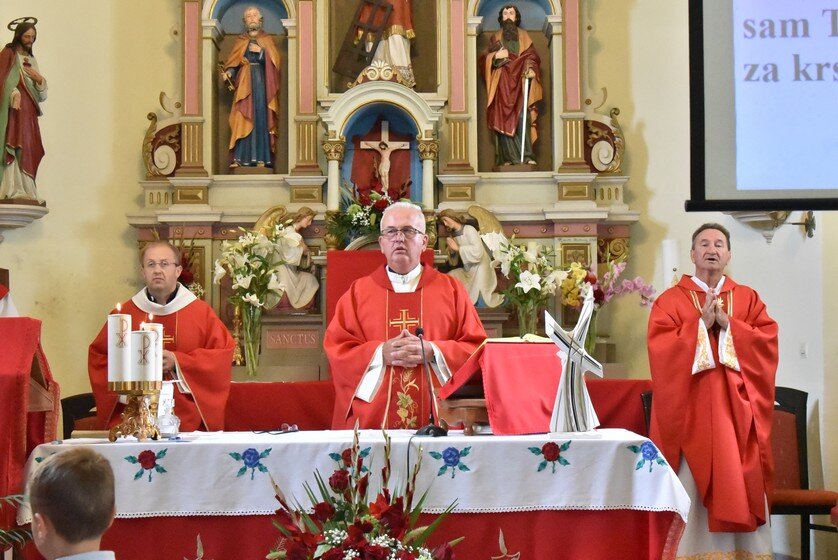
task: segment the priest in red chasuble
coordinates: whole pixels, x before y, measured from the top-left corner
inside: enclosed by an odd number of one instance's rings
[[[430,363],[434,387],[445,383],[486,338],[486,333],[463,285],[458,281],[420,263],[420,255],[427,246],[425,219],[420,207],[406,202],[398,202],[385,209],[380,225],[380,245],[388,265],[356,281],[338,302],[335,314],[326,331],[324,346],[330,362],[336,395],[332,429],[350,429],[358,420],[361,428],[415,429],[426,424],[431,405],[423,363]],[[424,353],[415,329],[421,326],[424,331]]]
[[[141,253],[141,270],[146,286],[130,300],[122,304],[120,311],[131,315],[133,329],[138,330],[142,322],[149,322],[149,314],[153,314],[153,322],[162,323],[164,330],[163,370],[165,379],[175,380],[175,413],[181,420],[180,431],[209,430],[222,430],[224,426],[224,414],[231,381],[231,369],[234,341],[211,307],[195,296],[177,281],[182,271],[180,252],[168,242],[161,241],[148,244]],[[107,389],[107,333],[105,324],[89,348],[89,376],[97,407],[97,415],[100,421],[109,427],[118,424],[122,405],[118,403],[118,396]]]
[[[678,558],[751,553],[756,558],[772,552],[766,497],[771,494],[773,469],[770,439],[774,401],[774,386],[778,357],[778,326],[755,291],[723,275],[731,255],[729,232],[719,224],[704,224],[693,235],[691,255],[696,274],[683,276],[678,284],[664,292],[654,303],[648,326],[648,349],[654,393],[651,435],[691,496],[692,506],[686,530],[678,551]]]

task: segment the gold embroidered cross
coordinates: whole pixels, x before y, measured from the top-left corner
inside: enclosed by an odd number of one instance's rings
[[[419,320],[409,318],[409,313],[407,309],[401,309],[399,317],[391,320],[389,324],[392,327],[398,327],[401,329],[406,329],[412,326],[419,326]]]
[[[170,344],[174,343],[174,336],[170,335],[165,335],[164,333],[163,340],[164,345],[166,344]]]

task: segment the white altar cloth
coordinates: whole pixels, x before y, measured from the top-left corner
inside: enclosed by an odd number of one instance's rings
[[[404,479],[422,447],[422,463],[417,485],[419,492],[430,489],[422,511],[440,513],[456,499],[455,513],[506,512],[544,510],[601,510],[622,509],[675,512],[686,522],[691,502],[676,475],[648,439],[623,429],[601,429],[596,437],[552,437],[547,434],[516,436],[467,436],[455,431],[442,438],[412,437],[412,431],[388,431],[392,441],[392,488],[404,488]],[[338,466],[340,453],[352,445],[353,431],[313,431],[276,434],[242,432],[182,433],[182,439],[139,442],[130,437],[114,443],[101,439],[75,439],[42,444],[35,449],[26,464],[29,478],[45,457],[81,445],[89,445],[109,459],[116,479],[116,518],[169,516],[273,514],[277,506],[268,472],[272,475],[288,499],[310,507],[302,485],[307,482],[315,489],[314,472],[318,469],[326,481]],[[370,448],[364,464],[372,471],[370,497],[377,491],[383,459],[384,438],[380,430],[361,430],[360,449]],[[29,508],[21,508],[18,517],[21,524],[31,521]]]

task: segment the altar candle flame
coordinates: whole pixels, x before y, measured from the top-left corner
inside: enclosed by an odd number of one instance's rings
[[[118,302],[115,307],[116,307],[117,313],[120,313],[121,311],[121,303]]]
[[[153,322],[153,314],[149,313],[148,316],[148,322],[151,323]]]

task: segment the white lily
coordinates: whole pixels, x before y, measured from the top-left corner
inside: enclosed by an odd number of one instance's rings
[[[541,278],[537,275],[527,270],[521,272],[518,283],[514,284],[516,288],[521,288],[527,294],[531,288],[540,291],[541,287]]]
[[[213,279],[213,283],[218,284],[222,278],[226,275],[226,269],[221,264],[220,260],[216,260],[215,263],[214,274]]]
[[[251,274],[244,276],[237,276],[233,284],[234,289],[240,288],[245,290],[249,289],[251,282],[255,276]]]
[[[255,307],[263,307],[263,304],[255,294],[249,293],[242,298],[244,302]]]

